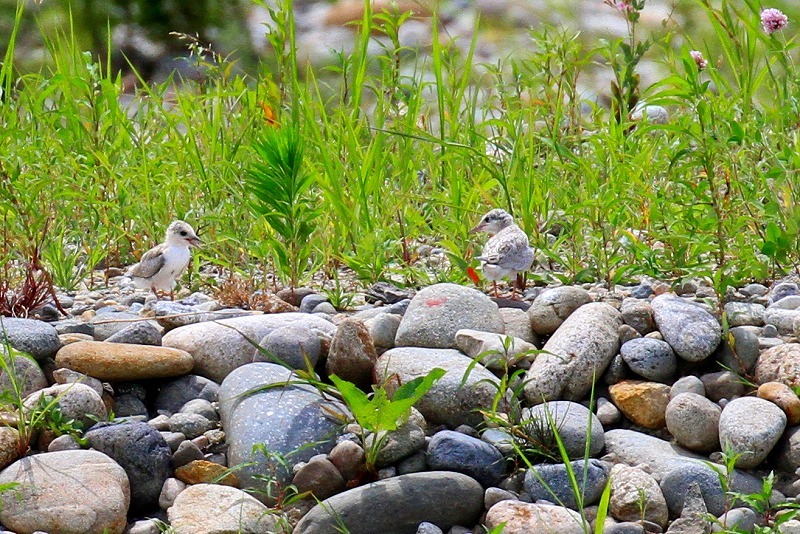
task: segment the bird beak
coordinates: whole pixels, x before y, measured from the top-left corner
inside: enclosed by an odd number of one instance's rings
[[[201,246],[202,242],[200,238],[196,236],[192,237],[186,238],[190,245],[197,247]]]
[[[478,224],[478,225],[471,229],[469,231],[470,234],[480,232],[484,228],[483,224]]]

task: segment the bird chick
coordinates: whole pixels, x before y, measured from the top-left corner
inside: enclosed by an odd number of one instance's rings
[[[484,246],[481,256],[478,256],[485,277],[493,282],[495,298],[498,296],[497,281],[506,278],[516,278],[519,285],[519,274],[530,269],[534,258],[534,251],[529,245],[529,238],[522,229],[514,223],[512,215],[501,209],[493,209],[483,216],[478,224],[470,232],[484,232],[492,235]],[[512,299],[515,295],[515,288],[512,282]]]
[[[142,257],[140,262],[130,267],[126,274],[131,277],[138,288],[145,289],[150,288],[158,299],[159,291],[168,292],[171,300],[174,300],[174,290],[175,282],[188,265],[191,256],[190,247],[198,246],[202,243],[191,226],[184,221],[176,220],[169,225],[166,232],[164,242],[148,250]]]

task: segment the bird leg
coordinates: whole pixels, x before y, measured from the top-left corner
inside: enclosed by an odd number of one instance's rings
[[[174,290],[170,290],[169,296],[170,294],[170,300],[173,301],[174,301]]]
[[[151,286],[151,289],[153,293],[156,297],[157,300],[161,299],[157,289],[153,286]]]
[[[495,298],[499,298],[499,294],[498,290],[497,283],[496,281],[493,281],[493,285],[494,295]]]

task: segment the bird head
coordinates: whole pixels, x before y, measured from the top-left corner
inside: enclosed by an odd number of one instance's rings
[[[188,223],[178,220],[171,223],[167,230],[165,240],[166,243],[172,245],[179,245],[198,246],[203,243],[198,237],[192,227]]]
[[[481,232],[485,232],[491,234],[496,234],[501,230],[513,224],[513,217],[503,209],[493,209],[483,216],[478,224],[470,230],[470,233]]]

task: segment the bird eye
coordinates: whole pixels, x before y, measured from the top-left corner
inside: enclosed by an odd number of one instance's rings
[[[186,235],[187,237],[187,233],[186,231],[182,231],[181,230],[180,235],[185,237]]]

